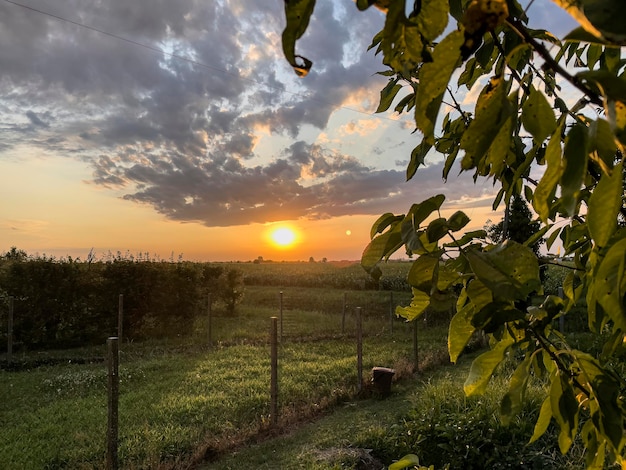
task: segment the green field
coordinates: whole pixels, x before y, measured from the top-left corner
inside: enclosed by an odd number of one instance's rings
[[[216,308],[211,315],[211,341],[210,345],[208,314],[195,321],[190,337],[122,343],[120,353],[119,466],[126,469],[211,468],[311,468],[361,468],[369,457],[385,465],[409,452],[417,453],[428,464],[478,462],[465,468],[484,468],[483,454],[469,456],[470,446],[487,450],[496,456],[488,468],[580,468],[577,455],[568,461],[555,453],[555,438],[552,432],[532,447],[525,447],[537,412],[533,393],[522,417],[508,429],[498,424],[498,398],[504,391],[504,379],[513,371],[504,368],[489,397],[467,400],[461,390],[469,362],[446,368],[446,313],[417,324],[420,374],[414,375],[413,325],[392,316],[395,305],[409,302],[409,292],[332,288],[327,283],[338,270],[355,268],[322,263],[246,265],[245,298],[234,317]],[[50,351],[17,351],[11,364],[3,360],[0,372],[0,469],[99,469],[105,466],[107,411],[105,340],[100,347]],[[270,319],[279,317],[279,402],[278,425],[273,427],[270,417]],[[396,373],[392,396],[382,401],[369,384],[369,373],[373,366],[393,367]],[[364,387],[359,394],[356,361],[357,306],[362,313]],[[320,286],[306,286],[316,275]],[[393,267],[406,270],[405,262]],[[512,465],[524,461],[529,467]]]

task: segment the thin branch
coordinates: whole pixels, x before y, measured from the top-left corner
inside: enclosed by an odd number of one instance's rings
[[[448,85],[447,90],[451,97],[454,103],[454,107],[458,110],[462,117],[467,127],[469,124],[469,118],[465,112],[462,109],[460,105],[456,99],[449,86]]]
[[[603,107],[603,102],[600,96],[592,90],[578,78],[572,75],[559,64],[550,54],[543,44],[531,36],[525,26],[519,20],[512,18],[506,20],[509,27],[527,42],[544,60],[550,68],[562,76],[580,91],[589,98],[590,101],[600,107]]]

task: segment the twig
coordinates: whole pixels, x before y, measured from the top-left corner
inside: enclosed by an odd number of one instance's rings
[[[544,45],[531,36],[525,26],[519,20],[509,17],[506,21],[509,27],[533,47],[533,48],[555,72],[562,76],[586,96],[588,96],[590,101],[600,107],[603,107],[603,102],[599,95],[592,90],[580,80],[576,77],[572,75],[559,64],[550,54]]]

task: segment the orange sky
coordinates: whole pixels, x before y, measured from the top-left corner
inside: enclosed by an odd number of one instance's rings
[[[67,2],[63,0],[31,0],[34,10],[0,2],[0,75],[0,252],[15,246],[32,254],[86,258],[91,249],[98,258],[110,253],[148,253],[154,257],[205,261],[256,260],[358,259],[369,240],[370,225],[384,212],[403,213],[413,204],[441,192],[447,196],[443,216],[463,209],[472,220],[467,230],[480,229],[488,218],[499,222],[502,213],[491,211],[492,183],[481,179],[476,185],[470,175],[452,176],[446,185],[441,178],[442,156],[431,153],[412,181],[405,183],[405,171],[413,148],[421,141],[410,114],[374,113],[387,78],[374,73],[381,70],[380,57],[364,52],[385,18],[373,9],[358,15],[352,3],[318,0],[310,29],[297,46],[315,62],[313,71],[304,79],[297,78],[283,57],[280,39],[284,22],[281,2],[214,2],[133,0],[131,9],[114,2]],[[553,22],[557,8],[549,2],[535,2],[529,12],[545,23],[568,29],[567,21]],[[294,245],[280,248],[271,242],[270,231],[287,224],[298,233]],[[474,89],[459,88],[456,99],[470,111],[480,84]]]

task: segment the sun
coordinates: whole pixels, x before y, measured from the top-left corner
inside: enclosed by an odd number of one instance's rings
[[[271,238],[275,244],[281,247],[289,247],[295,242],[296,238],[296,233],[291,229],[286,227],[278,228],[271,233]]]

